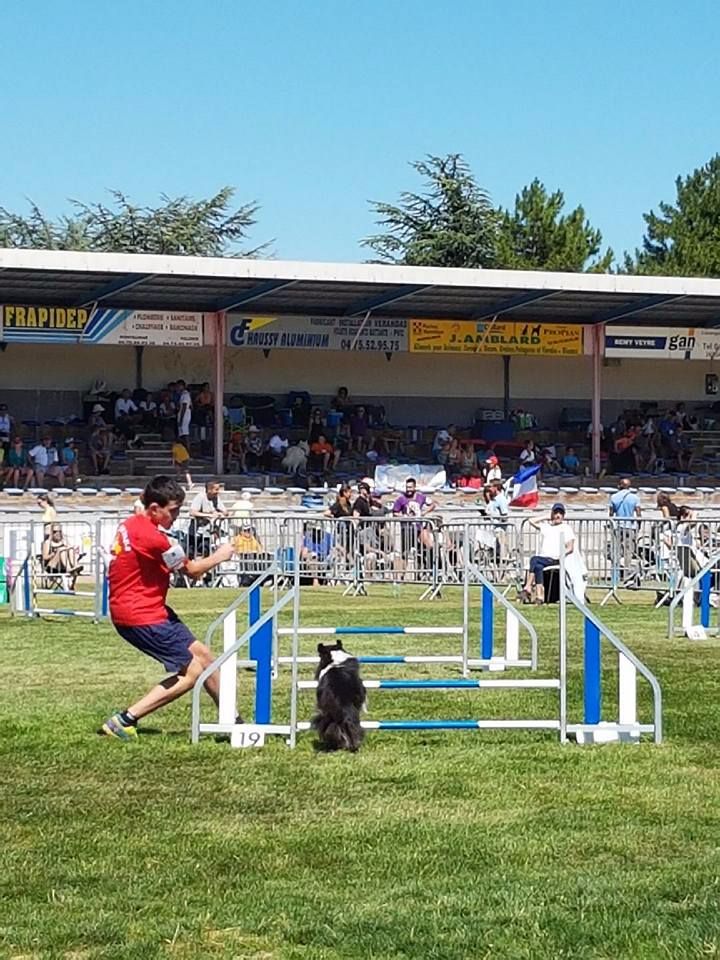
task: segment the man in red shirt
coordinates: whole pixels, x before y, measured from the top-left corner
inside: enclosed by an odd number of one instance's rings
[[[184,491],[177,481],[165,476],[157,476],[148,483],[142,495],[144,510],[124,521],[119,527],[112,548],[108,576],[110,592],[110,617],[117,631],[127,642],[160,662],[170,674],[141,699],[126,709],[115,714],[103,724],[102,730],[106,735],[127,741],[137,739],[137,721],[191,690],[200,674],[214,660],[209,649],[194,637],[189,629],[166,604],[171,572],[181,569],[192,578],[200,577],[219,564],[230,559],[233,553],[232,544],[223,544],[208,557],[189,560],[180,546],[162,531],[172,528],[184,500]],[[204,687],[217,704],[219,678],[216,673],[209,678]]]

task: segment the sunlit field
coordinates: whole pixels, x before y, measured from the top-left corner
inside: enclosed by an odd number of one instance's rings
[[[719,695],[720,641],[666,640],[666,611],[654,611],[644,597],[628,594],[626,603],[599,611],[611,627],[656,672],[664,692],[665,742],[587,747],[559,744],[554,732],[371,732],[358,755],[318,753],[311,734],[302,734],[294,752],[278,737],[259,750],[235,750],[209,736],[194,748],[189,741],[189,700],[181,701],[141,723],[139,743],[127,745],[98,736],[95,731],[112,710],[126,706],[162,675],[154,663],[127,646],[107,624],[0,619],[4,651],[0,788],[0,957],[81,959],[219,958],[290,960],[517,958],[685,958],[720,954],[720,720]],[[555,691],[370,691],[370,719],[555,716]],[[452,591],[438,601],[418,601],[419,590],[374,587],[368,597],[344,598],[332,588],[302,590],[303,624],[460,624],[460,596]],[[458,638],[368,636],[345,644],[356,653],[458,653]],[[234,594],[227,591],[177,590],[171,602],[199,635]],[[557,608],[530,611],[540,633],[540,676],[557,676]],[[572,616],[569,696],[572,719],[581,719],[582,625]],[[458,675],[451,667],[365,668],[365,677]],[[240,671],[240,706],[251,714],[253,674]],[[287,716],[288,673],[277,682],[276,719]],[[612,657],[605,658],[606,705],[611,711],[615,681]],[[311,715],[312,693],[304,693],[301,718]],[[644,690],[640,707],[648,717],[649,698]],[[478,613],[471,628],[477,643]]]

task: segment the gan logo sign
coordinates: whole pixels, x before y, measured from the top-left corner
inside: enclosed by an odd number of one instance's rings
[[[605,355],[610,358],[645,359],[672,359],[683,360],[716,359],[720,354],[720,331],[695,328],[657,328],[607,327],[605,334]]]

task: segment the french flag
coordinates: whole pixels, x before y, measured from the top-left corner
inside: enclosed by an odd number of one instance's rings
[[[539,498],[537,482],[537,475],[541,468],[540,464],[519,469],[509,482],[508,486],[511,492],[510,506],[521,507],[534,507],[538,504]]]

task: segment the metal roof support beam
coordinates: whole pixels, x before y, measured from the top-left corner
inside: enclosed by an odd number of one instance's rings
[[[556,290],[534,290],[497,303],[490,307],[484,308],[482,313],[477,315],[473,315],[471,320],[477,322],[489,319],[535,302],[538,302],[553,296],[559,291]]]
[[[360,301],[350,305],[344,312],[344,316],[349,317],[374,311],[431,288],[429,285],[408,285],[387,290],[375,297],[364,301]]]
[[[641,313],[656,307],[684,299],[685,295],[655,295],[634,304],[629,303],[622,307],[617,308],[601,316],[593,317],[593,323],[608,323]]]
[[[82,303],[78,304],[79,307],[88,307],[107,299],[117,294],[131,289],[136,287],[145,281],[155,276],[151,274],[129,274],[118,279],[112,283],[95,291],[90,295],[85,296]]]
[[[255,285],[248,290],[236,293],[225,300],[217,304],[214,308],[216,312],[228,312],[239,307],[256,301],[270,294],[292,286],[298,282],[297,280],[270,280],[265,282]]]

